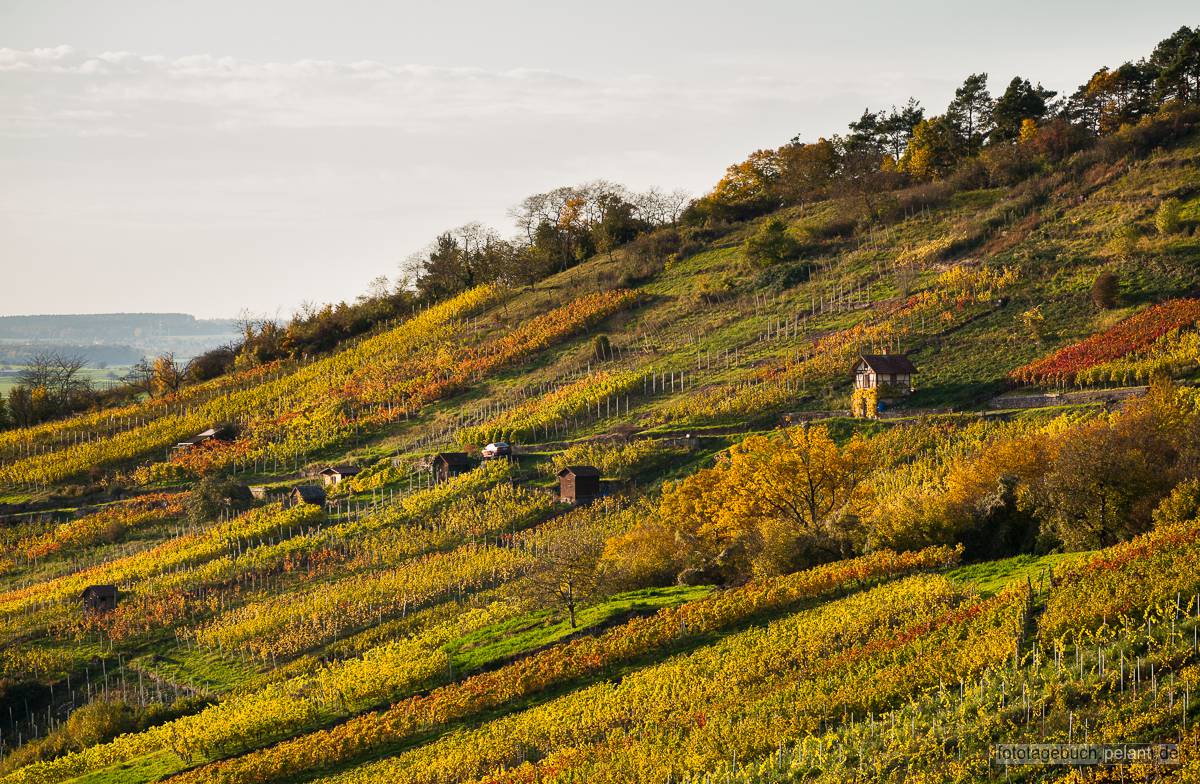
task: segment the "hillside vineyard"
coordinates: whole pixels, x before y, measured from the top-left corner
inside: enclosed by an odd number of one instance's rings
[[[237,342],[181,367],[163,355],[105,394],[26,376],[0,407],[0,784],[598,782],[631,783],[1200,781],[1200,30],[1182,27],[1139,62],[1099,71],[1073,94],[1059,96],[1020,77],[993,99],[985,74],[970,75],[941,115],[918,105],[866,112],[841,135],[759,151],[731,167],[706,195],[677,202],[599,182],[530,197],[516,212],[529,231],[509,242],[473,224],[441,236],[409,285],[277,323],[248,324]],[[1013,744],[1157,748],[1169,760],[1003,766],[998,749]]]

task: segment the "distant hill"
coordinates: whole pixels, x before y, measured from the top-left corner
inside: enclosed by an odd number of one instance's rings
[[[82,355],[90,361],[121,365],[135,362],[143,356],[171,351],[182,358],[188,358],[237,337],[236,322],[231,319],[199,319],[184,313],[115,313],[111,314],[83,314],[0,316],[0,361],[18,363],[32,353],[50,350]]]

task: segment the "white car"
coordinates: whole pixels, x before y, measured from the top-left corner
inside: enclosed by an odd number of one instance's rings
[[[482,450],[481,453],[484,458],[507,457],[512,455],[511,446],[506,442],[500,442],[488,443]]]

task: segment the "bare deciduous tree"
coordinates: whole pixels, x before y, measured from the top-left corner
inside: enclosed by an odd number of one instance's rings
[[[59,405],[67,404],[78,395],[90,391],[90,381],[80,374],[87,363],[83,357],[76,355],[66,355],[55,352],[41,352],[31,357],[17,377],[18,384],[31,390],[42,389],[47,397]]]
[[[535,569],[527,578],[528,596],[544,606],[567,610],[571,628],[577,625],[576,613],[579,606],[593,595],[597,588],[597,562],[603,550],[604,540],[599,532],[586,528],[556,531],[539,544]]]
[[[122,377],[122,381],[129,386],[146,394],[151,394],[153,390],[154,369],[152,360],[144,357],[137,363]]]

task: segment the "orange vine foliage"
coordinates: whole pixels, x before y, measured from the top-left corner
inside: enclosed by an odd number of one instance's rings
[[[1090,368],[1148,348],[1160,338],[1176,329],[1193,325],[1200,321],[1200,299],[1179,299],[1168,301],[1147,309],[1081,341],[1064,347],[1049,355],[1016,369],[1010,374],[1013,379],[1029,384],[1046,383],[1068,384],[1074,382],[1078,374]]]

